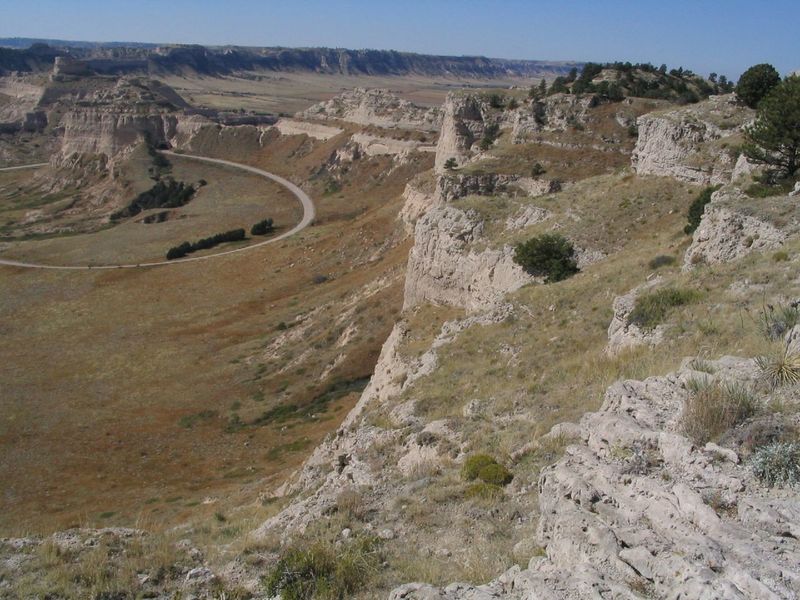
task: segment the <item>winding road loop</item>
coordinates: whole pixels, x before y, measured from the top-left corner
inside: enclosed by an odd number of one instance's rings
[[[289,230],[275,237],[249,246],[208,255],[173,260],[132,264],[74,266],[66,265],[52,265],[10,260],[0,258],[0,265],[38,269],[65,270],[97,270],[131,268],[142,268],[180,264],[208,260],[224,256],[247,251],[280,241],[293,235],[309,226],[315,218],[315,207],[310,197],[301,189],[289,180],[258,168],[230,161],[188,154],[178,154],[168,151],[162,151],[163,154],[226,166],[250,172],[271,180],[287,188],[301,203],[303,210],[303,215],[299,223]],[[0,169],[0,171],[6,171],[45,166],[49,163],[40,163],[33,165],[25,165]]]

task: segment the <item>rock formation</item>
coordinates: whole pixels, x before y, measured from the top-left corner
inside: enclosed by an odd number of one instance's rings
[[[645,344],[656,345],[662,341],[665,329],[665,325],[659,325],[651,330],[644,330],[634,323],[630,323],[630,316],[634,309],[637,297],[644,291],[648,290],[659,283],[661,279],[657,278],[644,285],[640,286],[621,296],[616,297],[613,302],[613,317],[608,329],[608,343],[605,349],[606,354],[613,356],[626,349]]]
[[[410,308],[424,301],[462,307],[472,311],[486,310],[501,303],[505,294],[519,288],[533,280],[513,259],[513,249],[508,246],[499,249],[469,250],[470,244],[481,237],[483,225],[474,212],[466,212],[447,205],[443,205],[432,209],[417,221],[414,234],[415,242],[409,256],[404,297],[404,308]]]
[[[369,89],[357,88],[351,91],[347,91],[327,101],[316,104],[299,113],[296,117],[304,119],[329,119],[345,121],[360,124],[391,128],[418,129],[428,131],[438,130],[441,123],[439,108],[426,108],[420,107],[398,97],[385,89]]]
[[[633,169],[640,175],[672,176],[683,181],[702,184],[726,183],[730,181],[734,165],[734,159],[723,147],[718,141],[738,134],[743,126],[752,119],[753,112],[738,105],[732,95],[724,96],[713,96],[701,103],[677,109],[644,115],[637,120],[638,138],[632,158]]]
[[[275,123],[274,127],[283,135],[307,135],[312,138],[325,141],[338,135],[344,131],[340,128],[293,119],[281,118]]]
[[[735,190],[724,189],[717,192],[712,197],[712,202],[707,205],[700,223],[693,235],[692,243],[685,253],[683,268],[685,272],[700,264],[714,264],[728,262],[742,257],[750,252],[772,250],[781,246],[785,241],[789,232],[797,231],[798,224],[796,219],[786,227],[779,228],[767,220],[748,214],[748,199],[737,197]],[[793,201],[786,197],[784,204],[788,204]]]
[[[705,599],[796,598],[800,593],[800,549],[795,541],[800,533],[800,516],[794,491],[762,486],[737,452],[711,443],[698,447],[683,433],[681,417],[692,381],[752,385],[758,377],[753,361],[726,356],[705,366],[715,374],[694,371],[690,360],[675,374],[638,381],[620,381],[609,388],[600,412],[585,414],[578,425],[559,426],[550,434],[573,439],[563,458],[542,472],[539,482],[540,521],[535,541],[544,549],[544,556],[534,556],[525,569],[516,566],[485,586],[454,584],[442,589],[423,584],[408,584],[393,590],[391,600],[471,600],[543,598],[554,600],[588,598],[690,598]]]
[[[484,115],[485,108],[476,96],[451,93],[447,97],[443,107],[443,120],[437,147],[435,169],[437,173],[445,173],[445,164],[451,159],[455,160],[457,166],[462,165],[471,155],[471,150],[473,146],[483,135],[485,128]]]

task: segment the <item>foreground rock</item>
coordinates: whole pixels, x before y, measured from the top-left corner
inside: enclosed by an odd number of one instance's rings
[[[532,558],[526,568],[514,567],[484,587],[455,584],[441,590],[421,583],[402,586],[391,592],[390,599],[440,600],[505,598],[524,599],[630,598],[713,599],[797,598],[800,593],[800,494],[797,490],[762,487],[745,464],[740,463],[737,451],[708,444],[700,449],[682,434],[680,416],[689,394],[687,382],[701,378],[750,384],[757,376],[753,361],[727,357],[706,365],[715,375],[693,371],[690,362],[675,374],[638,381],[620,381],[609,388],[600,412],[586,414],[578,425],[565,429],[576,439],[559,462],[543,471],[539,483],[540,520],[536,540],[546,554]]]

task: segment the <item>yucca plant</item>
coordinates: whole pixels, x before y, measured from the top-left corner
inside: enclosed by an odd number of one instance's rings
[[[800,383],[800,354],[792,349],[788,344],[784,344],[781,350],[771,355],[757,357],[755,361],[761,372],[761,376],[774,388],[786,385]]]

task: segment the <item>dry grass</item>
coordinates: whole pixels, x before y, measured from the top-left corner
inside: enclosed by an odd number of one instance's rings
[[[356,392],[337,397],[328,394],[336,382],[350,382],[368,376],[400,307],[407,244],[397,235],[395,219],[404,182],[418,166],[410,165],[389,177],[377,178],[384,165],[379,161],[366,161],[352,169],[341,196],[319,200],[321,223],[282,243],[214,261],[152,270],[68,273],[2,268],[0,304],[0,378],[4,381],[0,443],[5,459],[0,466],[0,479],[9,483],[0,502],[0,530],[7,534],[49,530],[76,525],[129,525],[145,514],[158,526],[204,517],[253,500],[301,462],[307,451],[337,425],[358,397]],[[286,158],[302,141],[280,140],[248,157],[251,163],[300,180],[330,155],[332,145],[311,144],[309,153],[293,163]],[[320,398],[333,398],[307,417],[249,426],[264,413],[279,406],[305,406]],[[86,235],[31,243],[31,255],[58,241],[60,257],[86,252]],[[200,414],[217,414],[188,428],[180,425],[182,418]],[[281,338],[299,327],[305,323],[299,338]],[[246,192],[248,178],[230,182]],[[134,252],[135,248],[105,246],[109,251]],[[329,278],[325,284],[313,283],[319,273]],[[220,182],[231,174],[215,170]],[[223,184],[208,176],[209,188]],[[306,450],[291,451],[301,439]],[[345,344],[344,330],[353,325]]]

